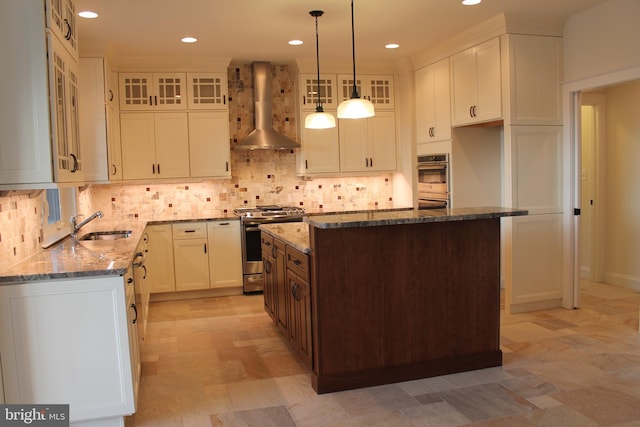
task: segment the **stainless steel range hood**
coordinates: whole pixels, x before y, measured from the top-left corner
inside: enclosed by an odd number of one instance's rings
[[[273,129],[272,96],[272,83],[270,66],[270,62],[255,62],[252,64],[253,70],[253,79],[255,110],[254,113],[254,123],[255,129],[246,137],[234,146],[233,149],[244,150],[267,149],[288,149],[299,148],[300,144]]]

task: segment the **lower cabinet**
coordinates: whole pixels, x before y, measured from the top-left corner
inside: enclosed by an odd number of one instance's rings
[[[5,404],[44,403],[70,403],[70,421],[74,423],[113,419],[112,426],[134,411],[134,377],[131,358],[135,351],[131,351],[126,293],[127,286],[120,275],[22,283],[0,286],[0,348]]]
[[[279,239],[262,232],[262,250],[264,269],[264,290],[265,310],[272,318],[284,336],[288,339],[291,346],[307,366],[312,367],[311,294],[309,280],[309,261],[308,256]]]
[[[241,235],[239,221],[211,221],[207,223],[207,234],[209,246],[209,275],[211,288],[221,288],[237,286],[242,286],[242,252],[240,242]]]
[[[172,292],[176,290],[173,256],[173,245],[172,224],[148,225],[145,230],[148,236],[147,251],[145,265],[147,266],[148,274],[148,280],[151,293],[166,292]]]
[[[175,281],[177,291],[200,290],[209,288],[209,260],[206,222],[173,223],[173,238]]]
[[[145,230],[148,235],[147,251],[145,264],[148,272],[148,282],[152,293],[160,293],[226,288],[242,288],[242,258],[240,224],[238,220],[196,221],[149,225]]]

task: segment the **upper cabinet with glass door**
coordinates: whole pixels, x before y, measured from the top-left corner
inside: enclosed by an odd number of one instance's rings
[[[119,73],[119,98],[121,111],[131,111],[140,110],[144,111],[157,110],[183,110],[187,108],[186,73],[139,73]]]
[[[62,46],[61,42],[55,37],[49,36],[50,66],[49,80],[51,99],[50,107],[52,143],[55,148],[54,153],[56,157],[54,161],[55,182],[73,182],[82,180],[82,161],[79,132],[78,78],[79,74],[79,65]]]
[[[316,74],[300,74],[300,106],[301,110],[315,110],[320,100],[324,110],[334,110],[338,107],[336,75],[327,75],[321,74],[319,82]],[[320,92],[318,97],[318,87]]]
[[[48,29],[55,34],[69,52],[76,61],[78,57],[78,45],[75,6],[73,0],[45,0],[46,18],[46,24]]]
[[[394,93],[394,80],[392,75],[361,75],[356,77],[356,85],[359,97],[371,101],[375,108],[387,110],[395,110]],[[353,75],[338,75],[338,103],[342,102],[351,98],[353,90]]]
[[[227,77],[226,73],[187,73],[188,109],[228,110],[228,90]]]

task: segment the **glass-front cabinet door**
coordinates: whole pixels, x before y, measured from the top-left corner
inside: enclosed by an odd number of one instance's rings
[[[188,100],[188,109],[201,109],[224,110],[228,109],[227,99],[228,93],[227,77],[225,73],[187,73]]]
[[[119,78],[119,89],[120,109],[125,111],[146,110],[181,110],[186,109],[187,104],[186,87],[186,73],[120,73]]]
[[[78,57],[77,35],[75,6],[73,0],[46,0],[46,25],[65,45],[74,58]]]
[[[62,182],[78,181],[82,179],[82,170],[79,138],[78,105],[78,65],[55,37],[49,36],[50,50],[52,57],[50,73],[52,77],[50,82],[51,88],[51,121],[52,145],[55,149],[55,182]]]
[[[362,75],[356,77],[356,86],[358,94],[361,98],[369,100],[377,108],[391,110],[395,109],[394,97],[393,76],[387,75]],[[350,99],[353,91],[353,75],[338,75],[338,83],[339,103]]]
[[[336,109],[338,104],[336,86],[336,80],[335,75],[320,75],[320,80],[318,81],[317,74],[302,74],[300,77],[301,99],[300,108],[304,110],[315,110],[319,99],[321,102],[324,110]],[[318,97],[318,83],[320,92]]]

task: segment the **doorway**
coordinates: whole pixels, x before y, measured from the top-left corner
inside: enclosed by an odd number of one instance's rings
[[[640,267],[636,261],[640,256],[640,230],[637,226],[637,219],[640,215],[640,194],[635,183],[640,181],[640,173],[637,166],[640,161],[640,125],[636,125],[637,112],[640,107],[640,80],[619,83],[614,82],[602,88],[574,92],[574,153],[573,190],[576,197],[575,203],[581,210],[580,216],[574,218],[574,274],[573,287],[574,307],[579,306],[581,280],[612,284],[640,290]]]

